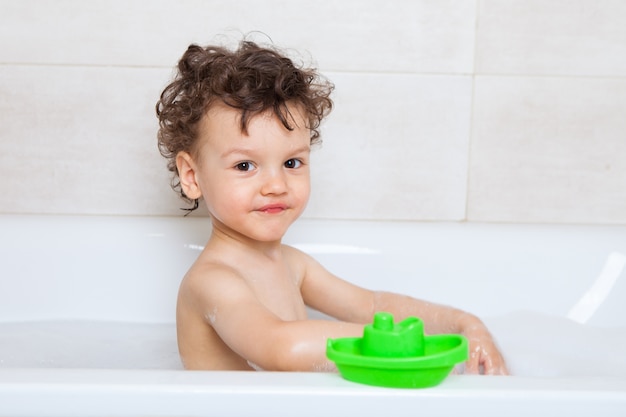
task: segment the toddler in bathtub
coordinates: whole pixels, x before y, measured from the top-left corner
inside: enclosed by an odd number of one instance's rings
[[[362,336],[364,324],[371,322],[375,311],[389,311],[399,320],[411,315],[421,317],[429,333],[462,333],[470,341],[470,358],[464,369],[469,373],[506,374],[505,364],[486,327],[477,317],[462,311],[397,294],[360,288],[333,275],[306,253],[280,243],[287,229],[304,211],[310,192],[309,170],[311,145],[320,139],[319,124],[332,108],[330,96],[333,86],[312,69],[300,68],[278,50],[243,40],[236,50],[215,46],[190,46],[179,61],[177,77],[163,91],[156,107],[160,125],[158,136],[160,150],[174,176],[174,188],[197,209],[200,198],[206,203],[212,224],[212,232],[207,244],[180,284],[177,305],[177,333],[180,356],[186,369],[225,370],[252,370],[331,371],[335,366],[325,356],[326,338]],[[306,304],[338,320],[307,320]]]

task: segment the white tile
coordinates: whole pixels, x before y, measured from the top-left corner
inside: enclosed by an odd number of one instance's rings
[[[626,79],[556,78],[479,77],[476,82],[475,105],[471,153],[468,219],[478,221],[592,223],[626,223],[626,116]]]
[[[178,212],[179,203],[169,188],[169,182],[163,158],[159,155],[156,144],[157,121],[153,107],[170,72],[165,70],[69,67],[9,66],[0,68],[0,124],[2,131],[0,138],[0,174],[5,180],[0,183],[0,212],[114,214],[163,214]]]
[[[473,65],[475,0],[450,0],[434,2],[428,0],[380,2],[373,0],[322,0],[314,2],[279,0],[264,1],[244,0],[229,2],[214,0],[188,0],[175,2],[163,0],[126,1],[122,0],[81,0],[47,1],[25,0],[4,3],[0,15],[0,62],[14,63],[109,65],[173,66],[188,45],[193,42],[204,44],[220,39],[219,34],[238,40],[241,34],[259,30],[270,36],[276,44],[308,53],[326,70],[454,72],[469,73]],[[259,41],[267,39],[260,34]]]
[[[471,94],[471,81],[470,77],[348,74],[331,74],[337,86],[336,107],[323,129],[323,146],[314,152],[312,163],[313,187],[312,198],[305,216],[322,218],[444,220],[461,220],[465,215],[467,159]]]
[[[0,185],[0,211],[35,213],[137,214],[180,214],[181,203],[170,189],[165,162],[156,149],[156,119],[153,106],[170,72],[162,70],[111,68],[11,66],[0,68],[0,121],[4,133],[0,142],[0,174],[9,179]],[[323,131],[327,142],[315,154],[314,178],[315,192],[307,215],[311,217],[407,219],[462,219],[464,212],[471,84],[469,78],[397,75],[330,74],[337,84],[336,110]]]
[[[476,53],[476,69],[479,74],[510,74],[626,76],[626,2],[619,0],[481,0],[479,8]]]

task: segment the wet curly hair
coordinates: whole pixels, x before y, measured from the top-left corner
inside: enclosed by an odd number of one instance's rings
[[[156,105],[156,111],[159,121],[158,142],[159,151],[167,160],[167,167],[173,173],[172,188],[186,201],[194,206],[184,210],[190,212],[198,207],[198,200],[189,199],[182,191],[175,159],[180,151],[192,152],[198,136],[199,123],[212,104],[219,101],[240,111],[241,131],[246,134],[249,120],[256,115],[269,111],[273,112],[287,130],[294,130],[287,104],[296,103],[303,109],[312,144],[320,141],[320,123],[331,110],[333,105],[330,95],[335,86],[314,69],[296,66],[292,60],[273,47],[262,47],[253,42],[243,40],[234,51],[221,46],[206,46],[190,45],[179,61],[175,78],[163,91]]]

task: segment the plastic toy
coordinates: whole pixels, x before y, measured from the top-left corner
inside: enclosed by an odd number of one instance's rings
[[[328,358],[334,361],[341,375],[347,380],[370,385],[399,388],[424,388],[438,385],[448,376],[456,364],[466,361],[469,356],[468,340],[460,335],[424,335],[422,319],[410,317],[398,323],[394,323],[393,315],[384,311],[375,314],[373,323],[365,326],[363,338],[348,338],[328,339],[326,353]]]

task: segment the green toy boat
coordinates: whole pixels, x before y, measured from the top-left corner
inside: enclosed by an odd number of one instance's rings
[[[400,388],[423,388],[436,386],[444,380],[458,363],[466,361],[469,356],[468,340],[460,335],[424,335],[422,319],[410,317],[398,323],[394,323],[393,315],[384,311],[375,314],[373,323],[365,326],[363,338],[348,338],[328,339],[326,356],[334,362],[343,378],[350,381],[376,386]]]

